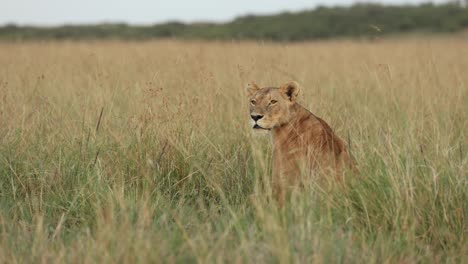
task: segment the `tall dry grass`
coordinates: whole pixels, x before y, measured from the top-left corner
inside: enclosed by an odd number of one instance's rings
[[[414,38],[371,42],[337,41],[298,44],[173,42],[81,42],[2,43],[0,49],[0,260],[4,263],[41,262],[45,263],[222,262],[382,263],[449,262],[468,262],[467,126],[468,122],[468,42],[457,38]],[[252,136],[248,121],[247,103],[242,85],[254,79],[261,85],[278,85],[292,79],[304,85],[300,102],[331,125],[348,143],[359,165],[360,178],[348,178],[343,185],[312,182],[301,192],[293,195],[283,211],[271,201],[269,138]]]

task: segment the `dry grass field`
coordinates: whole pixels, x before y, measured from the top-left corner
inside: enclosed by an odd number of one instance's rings
[[[293,44],[154,41],[150,42],[43,42],[0,43],[0,263],[174,263],[232,263],[468,263],[468,41],[455,37],[361,41],[343,40]],[[297,80],[303,87],[299,102],[327,121],[349,145],[359,167],[360,177],[347,178],[341,185],[329,180],[308,182],[302,192],[294,193],[284,209],[279,209],[271,199],[271,150],[269,137],[255,136],[249,126],[248,107],[243,85],[252,80],[265,86]]]

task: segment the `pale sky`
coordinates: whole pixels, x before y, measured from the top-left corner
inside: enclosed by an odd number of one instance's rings
[[[223,22],[228,21],[240,15],[253,14],[271,14],[286,11],[295,11],[314,8],[318,5],[347,5],[357,2],[377,2],[391,4],[432,2],[436,3],[447,2],[443,0],[386,0],[382,1],[364,0],[359,1],[351,0],[235,0],[228,1],[212,0],[134,0],[0,0],[0,25],[11,23],[22,25],[38,25],[49,26],[65,24],[87,24],[107,22],[121,22],[131,24],[151,24],[172,21],[191,22],[204,21]]]

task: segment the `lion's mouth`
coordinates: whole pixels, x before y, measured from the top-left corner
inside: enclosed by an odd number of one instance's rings
[[[256,123],[253,127],[253,129],[258,129],[269,130],[271,129],[264,128],[260,126],[257,124]]]

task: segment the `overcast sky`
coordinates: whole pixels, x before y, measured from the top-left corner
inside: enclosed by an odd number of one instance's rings
[[[85,24],[107,22],[122,22],[132,24],[150,24],[176,20],[184,22],[205,21],[212,21],[221,22],[228,21],[239,15],[252,14],[269,14],[284,11],[294,11],[313,8],[319,5],[347,5],[357,2],[377,2],[391,4],[431,2],[439,3],[448,1],[440,0],[389,0],[381,1],[363,0],[359,1],[349,0],[236,0],[229,1],[213,0],[171,0],[167,1],[157,0],[0,0],[0,25],[9,23],[35,25]]]

